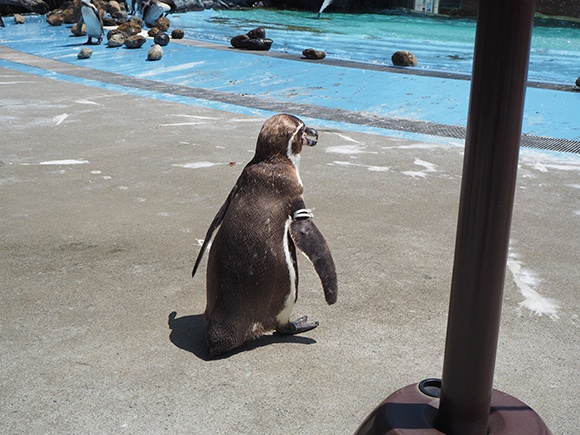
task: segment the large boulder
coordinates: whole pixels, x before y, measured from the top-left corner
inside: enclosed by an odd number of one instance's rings
[[[117,29],[122,32],[128,36],[136,35],[140,33],[142,31],[142,27],[137,23],[133,21],[129,21],[119,25]]]
[[[64,22],[64,17],[61,10],[58,12],[52,13],[48,15],[47,15],[46,19],[48,24],[51,26],[59,26],[63,24]]]
[[[126,38],[124,43],[127,48],[131,49],[135,49],[140,48],[144,45],[146,41],[145,37],[139,34],[135,34],[137,35],[132,35]]]
[[[251,50],[255,50],[266,51],[270,49],[273,42],[271,39],[266,38],[266,32],[263,27],[259,27],[249,31],[247,34],[234,36],[230,41],[230,44],[235,48]]]
[[[0,0],[0,5],[5,5],[14,7],[18,9],[22,9],[34,12],[40,14],[44,14],[48,12],[50,8],[47,3],[42,0]]]

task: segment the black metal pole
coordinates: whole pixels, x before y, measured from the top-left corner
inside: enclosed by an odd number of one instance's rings
[[[472,81],[456,245],[438,421],[439,428],[450,435],[487,435],[502,302],[522,124],[526,83],[535,5],[535,0],[481,0],[479,6]]]
[[[442,379],[427,379],[417,384],[406,386],[387,397],[363,422],[357,431],[356,435],[417,435],[421,434],[476,435],[506,435],[511,434],[550,435],[550,431],[538,415],[528,406],[514,397],[493,389],[494,372],[516,179],[535,0],[480,0],[462,182],[446,344]]]

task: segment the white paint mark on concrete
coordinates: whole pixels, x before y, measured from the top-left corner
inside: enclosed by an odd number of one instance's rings
[[[519,303],[519,310],[526,309],[532,313],[539,316],[546,315],[556,321],[559,317],[557,313],[560,307],[555,299],[548,298],[540,294],[535,288],[539,285],[540,281],[535,272],[525,268],[522,262],[517,259],[519,257],[511,250],[507,264],[508,268],[512,275],[513,279],[519,290],[520,294],[524,297],[523,301]]]
[[[203,120],[219,120],[219,118],[215,117],[204,116],[196,115],[180,114],[176,114],[178,115],[172,115],[175,117],[181,117],[194,119]]]
[[[44,161],[39,163],[39,165],[75,165],[86,164],[90,164],[90,162],[84,159],[63,159],[65,160],[60,160]]]
[[[439,148],[443,147],[443,145],[439,144],[420,143],[417,143],[408,145],[402,145],[388,148],[405,149],[416,149],[427,150]]]
[[[437,172],[437,165],[432,163],[421,160],[422,159],[415,158],[414,163],[416,165],[421,166],[426,169],[422,171],[407,171],[401,172],[405,175],[411,176],[416,179],[419,178],[426,178],[428,173]]]
[[[173,164],[172,166],[176,167],[180,167],[188,169],[192,169],[207,168],[215,166],[224,165],[224,163],[218,163],[212,162],[202,161],[200,162],[195,162],[183,164]]]
[[[365,168],[370,171],[373,172],[386,172],[390,170],[390,167],[382,166],[366,165],[352,162],[338,161],[334,161],[328,164],[330,165],[345,166],[352,166]]]
[[[102,104],[93,101],[81,99],[79,100],[75,100],[74,102],[78,104],[91,105],[95,105],[102,106]]]
[[[326,148],[325,152],[329,153],[342,154],[352,155],[357,154],[362,154],[366,152],[365,148],[359,145],[341,145],[337,146],[333,146]]]
[[[196,122],[187,122],[175,123],[161,124],[158,126],[163,127],[167,127],[186,126],[197,126],[207,124],[206,122],[194,121]]]
[[[69,116],[67,113],[63,113],[65,114],[58,115],[53,118],[53,119],[55,122],[55,126],[59,125]]]
[[[362,144],[362,142],[358,141],[351,137],[337,132],[333,132],[333,133],[341,138],[346,141],[355,143],[360,144]]]
[[[367,168],[369,171],[376,172],[386,172],[390,170],[390,168],[389,167],[381,166],[367,166]]]
[[[541,172],[545,172],[544,173],[548,172],[548,169],[543,164],[539,162],[535,162],[533,166],[533,168]]]
[[[546,164],[545,167],[549,169],[552,169],[564,171],[580,171],[580,164],[568,164],[570,165],[563,164],[559,165],[553,164]]]
[[[34,81],[14,81],[6,82],[2,81],[4,82],[0,82],[0,85],[10,85],[23,84],[34,83]]]

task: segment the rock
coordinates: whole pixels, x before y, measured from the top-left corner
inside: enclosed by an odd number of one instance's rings
[[[154,37],[154,43],[162,47],[167,45],[170,41],[170,37],[165,32],[161,31],[159,31]]]
[[[184,37],[184,31],[181,29],[174,29],[171,34],[171,38],[174,39],[183,39]]]
[[[61,12],[57,13],[53,13],[47,16],[47,23],[52,26],[59,26],[63,24],[64,22],[64,18]]]
[[[108,41],[107,46],[113,48],[122,46],[125,42],[125,38],[123,34],[121,33],[116,33],[109,38]]]
[[[118,11],[113,14],[112,13],[112,18],[113,18],[117,21],[115,22],[121,23],[127,21],[128,15],[128,13],[127,12],[122,10],[123,11]]]
[[[266,37],[266,32],[264,27],[258,27],[248,32],[247,35],[249,39],[265,39]]]
[[[72,7],[71,7],[64,9],[62,12],[63,19],[65,24],[73,24],[77,22],[78,22],[78,20],[76,16],[75,11]]]
[[[103,26],[108,27],[118,26],[117,20],[112,17],[106,16],[105,16],[102,18],[103,22]]]
[[[144,26],[144,22],[140,17],[136,16],[132,16],[128,21],[131,23],[137,24],[139,27],[143,28]]]
[[[30,11],[34,12],[38,14],[44,14],[48,12],[49,8],[48,4],[41,0],[7,0],[3,1],[0,1],[0,7],[5,5],[10,6],[14,6],[18,8],[23,8]],[[6,13],[4,10],[2,12]]]
[[[125,33],[128,36],[136,35],[142,32],[142,27],[138,24],[134,22],[129,21],[119,25],[118,28],[121,32]]]
[[[90,58],[93,52],[92,49],[91,49],[87,47],[83,47],[80,51],[77,56],[78,59],[86,59]]]
[[[146,38],[143,36],[139,34],[135,35],[132,35],[126,38],[124,43],[126,47],[130,49],[141,48],[144,44],[146,42]]]
[[[410,52],[406,51],[397,51],[392,55],[391,60],[394,66],[417,66],[417,60],[414,54]]]
[[[242,47],[248,50],[261,51],[266,51],[270,49],[273,42],[271,39],[248,39],[242,42]]]
[[[86,34],[86,25],[83,23],[80,27],[77,22],[76,24],[73,25],[71,29],[71,33],[76,36],[85,36]]]
[[[160,60],[161,59],[163,54],[163,50],[161,46],[157,44],[156,44],[152,46],[148,52],[147,56],[147,60],[152,61]]]
[[[170,27],[170,20],[166,17],[162,16],[156,20],[153,27],[157,27],[160,31],[167,32],[167,31]]]
[[[303,49],[302,55],[307,59],[311,59],[318,60],[323,59],[326,57],[326,53],[324,51],[312,49],[313,48],[308,48],[304,50]]]
[[[580,78],[579,76],[575,83],[577,87],[579,87],[580,89]]]
[[[155,37],[160,31],[157,27],[153,27],[149,29],[147,33],[149,37]]]
[[[129,36],[117,28],[114,28],[107,32],[107,35],[106,33],[107,40],[110,40],[113,36],[117,34],[121,34],[124,38],[128,36]]]
[[[120,4],[115,0],[111,0],[105,5],[107,5],[106,9],[108,13],[112,16],[114,16],[114,13],[119,12],[122,10]]]
[[[243,46],[244,42],[250,39],[247,34],[245,35],[238,35],[233,37],[230,41],[231,45],[235,48],[243,48]]]
[[[14,17],[14,23],[17,24],[24,24],[25,22],[25,17],[19,14],[15,14]]]
[[[265,37],[266,35],[265,29],[261,27],[250,30],[247,34],[234,36],[230,41],[231,45],[236,48],[251,50],[257,50],[266,51],[270,49],[273,41]]]

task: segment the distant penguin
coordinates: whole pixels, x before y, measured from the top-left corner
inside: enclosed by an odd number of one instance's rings
[[[86,44],[93,44],[92,37],[97,39],[96,45],[100,44],[104,35],[102,18],[100,12],[96,6],[92,4],[90,0],[82,0],[81,7],[82,20],[86,26],[86,30],[88,38]],[[82,26],[82,22],[78,23]]]
[[[125,10],[126,10],[128,14],[133,15],[138,11],[138,5],[136,0],[123,0],[123,2],[125,6]]]
[[[271,117],[264,124],[259,134],[254,157],[245,167],[228,197],[211,223],[193,269],[194,276],[215,230],[219,228],[211,245],[206,274],[207,305],[206,311],[208,355],[213,357],[236,348],[246,342],[273,330],[282,334],[297,334],[317,327],[319,322],[308,322],[306,316],[290,322],[291,312],[297,299],[298,279],[296,247],[309,258],[321,280],[327,304],[336,303],[338,288],[335,266],[327,243],[313,222],[311,211],[305,208],[302,182],[299,175],[300,153],[304,145],[315,146],[319,134],[294,116],[283,114]]]
[[[176,7],[175,3],[171,0],[148,0],[143,3],[142,10],[142,17],[145,23],[149,27],[153,27],[155,23],[161,16],[165,16],[169,13],[175,11]]]

